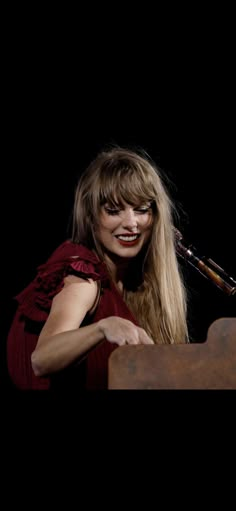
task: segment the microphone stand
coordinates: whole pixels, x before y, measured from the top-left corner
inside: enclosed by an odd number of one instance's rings
[[[211,259],[204,256],[199,256],[195,247],[191,245],[186,244],[181,233],[178,229],[174,228],[175,233],[176,245],[176,250],[177,254],[191,265],[196,269],[206,278],[211,281],[220,289],[225,293],[230,296],[236,294],[236,281],[231,277],[218,265]]]

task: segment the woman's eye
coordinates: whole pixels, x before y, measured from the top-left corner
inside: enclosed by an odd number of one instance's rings
[[[119,210],[117,209],[113,209],[105,207],[105,212],[106,210],[107,214],[111,215],[115,215],[119,213]]]
[[[134,212],[138,213],[139,214],[144,214],[149,212],[151,206],[146,206],[144,207],[140,207],[134,208]],[[108,215],[118,215],[122,210],[123,209],[118,209],[106,207],[104,207],[105,210]]]
[[[135,211],[140,212],[138,213],[144,214],[148,212],[150,208],[148,207],[143,207],[141,208],[136,208]]]

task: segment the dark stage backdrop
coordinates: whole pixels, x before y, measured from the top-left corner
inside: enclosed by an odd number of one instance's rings
[[[15,307],[13,299],[35,276],[37,266],[45,262],[57,245],[70,235],[70,221],[75,188],[78,177],[98,151],[110,143],[145,149],[166,174],[172,183],[171,193],[179,208],[180,218],[179,226],[188,240],[198,248],[200,254],[209,256],[236,278],[235,219],[235,203],[233,137],[227,115],[227,97],[216,105],[210,89],[199,91],[195,83],[192,92],[197,93],[194,98],[186,89],[177,92],[170,88],[169,93],[149,96],[147,89],[142,99],[133,97],[131,89],[126,91],[125,105],[113,94],[93,97],[92,90],[80,92],[77,99],[74,91],[73,100],[68,93],[62,99],[57,91],[47,89],[36,97],[34,91],[39,92],[40,88],[25,91],[13,98],[6,126],[6,161],[4,165],[4,185],[1,192],[7,200],[3,211],[4,225],[3,229],[4,287],[2,308],[3,316],[1,347],[4,361],[6,335]],[[189,321],[192,338],[197,342],[204,341],[210,324],[219,317],[236,315],[235,300],[225,295],[193,269],[182,264],[189,293]]]

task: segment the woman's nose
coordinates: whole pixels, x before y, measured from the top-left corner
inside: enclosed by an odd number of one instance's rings
[[[123,215],[122,224],[124,228],[127,228],[132,229],[137,228],[138,223],[137,221],[137,217],[134,210],[130,208],[126,210],[124,210]]]

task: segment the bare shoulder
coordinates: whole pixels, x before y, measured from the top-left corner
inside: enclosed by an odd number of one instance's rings
[[[96,282],[91,279],[85,280],[75,276],[67,276],[64,280],[64,286],[60,292],[53,298],[50,312],[47,320],[41,332],[39,340],[40,342],[48,336],[54,335],[61,332],[75,329],[79,327],[87,313],[92,309],[97,298],[98,286],[97,282]]]
[[[68,302],[74,301],[77,307],[80,302],[86,307],[87,311],[89,311],[95,301],[97,294],[98,287],[98,283],[90,278],[86,280],[73,275],[69,275],[64,278],[64,286],[60,292],[54,297],[53,302],[53,306],[59,306],[59,304],[65,305],[65,300],[68,304]]]

